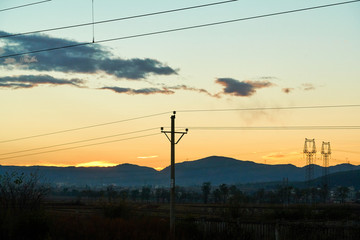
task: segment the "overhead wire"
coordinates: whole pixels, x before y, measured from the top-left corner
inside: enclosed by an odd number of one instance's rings
[[[87,139],[76,141],[64,143],[53,145],[42,147],[28,149],[17,151],[4,153],[0,154],[0,156],[16,154],[26,152],[51,148],[69,145],[87,142],[99,140],[103,139],[116,137],[120,136],[127,135],[149,131],[157,129],[160,129],[157,127],[155,128],[151,128],[140,130],[129,132],[117,134],[106,136],[94,138]]]
[[[300,106],[278,107],[269,107],[249,108],[217,109],[201,109],[179,110],[175,112],[182,113],[205,112],[217,112],[240,111],[252,111],[275,110],[287,110],[306,109],[310,109],[343,108],[360,107],[360,104],[346,104],[342,105],[328,105],[306,106]],[[45,133],[12,139],[4,140],[0,141],[0,144],[4,143],[17,141],[46,136],[58,134],[75,131],[92,128],[115,124],[125,122],[142,119],[147,118],[169,114],[174,113],[171,111],[167,111],[165,112],[157,113],[143,116],[125,119],[120,120],[116,121],[102,123],[74,128],[56,131]]]
[[[164,112],[160,113],[153,114],[137,117],[131,118],[115,121],[102,123],[98,124],[90,125],[82,127],[74,128],[63,130],[46,133],[17,138],[0,141],[0,143],[4,143],[22,140],[33,138],[42,137],[52,135],[69,132],[75,131],[92,128],[98,127],[115,124],[125,122],[142,119],[158,116],[170,113],[168,112]]]
[[[345,108],[360,107],[360,104],[345,104],[343,105],[326,105],[306,106],[299,106],[279,107],[267,107],[247,108],[243,108],[215,109],[193,109],[177,110],[177,112],[182,113],[203,112],[217,112],[238,111],[253,111],[274,110],[284,110],[305,109],[319,109],[324,108],[322,109],[331,108]]]
[[[228,0],[224,1],[193,6],[173,9],[155,12],[136,15],[104,20],[98,21],[94,21],[94,17],[91,22],[86,23],[64,26],[58,27],[39,30],[32,31],[13,34],[11,34],[0,36],[0,38],[6,38],[31,34],[48,32],[53,31],[66,29],[82,27],[87,26],[107,23],[127,20],[146,17],[164,14],[176,12],[183,11],[200,8],[212,6],[238,1],[239,0]],[[92,5],[93,7],[93,3],[92,1]]]
[[[154,134],[149,134],[140,136],[132,137],[121,139],[113,140],[104,142],[88,144],[79,146],[70,147],[52,150],[27,154],[14,156],[8,157],[0,158],[0,162],[1,160],[5,160],[12,159],[22,157],[26,157],[30,156],[43,154],[55,152],[69,150],[86,147],[100,145],[112,143],[117,142],[130,140],[135,139],[143,138],[158,135],[162,133],[152,133]]]
[[[36,2],[33,3],[25,4],[13,7],[2,9],[0,9],[0,12],[11,10],[19,8],[26,7],[39,4],[52,1],[53,0],[45,0]]]
[[[355,151],[345,150],[333,149],[333,151],[341,152],[350,153],[356,154],[360,154],[360,152],[359,151]]]
[[[142,37],[155,35],[168,33],[187,30],[194,29],[202,28],[226,24],[243,21],[268,17],[293,13],[307,11],[316,9],[332,7],[341,5],[354,3],[356,2],[360,2],[360,0],[355,0],[351,1],[341,2],[331,4],[321,5],[310,7],[297,9],[278,12],[247,17],[209,23],[184,27],[170,29],[132,35],[95,41],[96,42],[87,42],[75,44],[56,47],[36,50],[0,56],[0,59],[5,58],[37,53],[43,52],[47,52],[57,50],[70,48],[88,45],[97,43],[96,44],[109,42]]]
[[[216,126],[207,126],[203,127],[199,126],[191,126],[186,128],[193,130],[355,130],[360,129],[360,126],[256,126],[250,127],[234,126],[230,127]]]

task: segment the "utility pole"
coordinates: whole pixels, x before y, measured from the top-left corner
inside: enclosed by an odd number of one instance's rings
[[[171,131],[164,131],[164,127],[161,127],[161,132],[165,134],[166,138],[167,137],[171,144],[171,165],[170,184],[170,239],[175,239],[175,146],[188,131],[188,129],[185,130],[185,132],[176,132],[175,129],[175,117],[176,111],[174,111],[172,116],[171,117]],[[175,134],[181,134],[180,138],[177,141],[175,138]],[[170,134],[170,139],[168,135],[168,134]]]

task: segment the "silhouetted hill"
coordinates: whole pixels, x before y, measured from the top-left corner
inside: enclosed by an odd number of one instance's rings
[[[44,181],[51,183],[69,185],[87,185],[91,186],[98,185],[108,185],[113,184],[127,186],[152,184],[157,178],[157,172],[154,168],[145,167],[129,164],[123,164],[113,167],[56,167],[34,166],[28,167],[6,166],[0,166],[0,174],[9,171],[10,172],[15,171],[27,173],[38,172]]]
[[[235,184],[269,182],[276,182],[281,181],[286,176],[290,182],[300,182],[305,180],[305,167],[300,168],[290,164],[278,165],[269,165],[256,163],[249,161],[243,161],[225,157],[215,156],[205,158],[176,164],[176,184],[181,186],[198,185],[208,181],[215,185],[223,183],[230,184]],[[6,166],[0,166],[0,175],[7,171],[15,171],[28,173],[38,171],[41,176],[49,182],[54,184],[101,186],[112,184],[127,186],[160,185],[165,186],[169,186],[170,170],[170,166],[159,172],[151,168],[128,164],[123,164],[113,167],[52,167],[36,166],[28,167]],[[330,167],[329,172],[333,173],[359,169],[360,167],[348,164],[343,164]],[[314,178],[322,177],[322,167],[314,164]],[[339,174],[345,178],[334,178],[334,181],[340,180],[344,183],[352,179],[346,180],[347,174],[343,175]]]
[[[212,156],[207,158],[186,162],[176,164],[176,184],[181,185],[198,185],[208,181],[215,185],[223,183],[231,184],[238,183],[272,182],[282,181],[283,178],[287,177],[289,181],[305,181],[305,167],[300,168],[290,164],[272,165],[261,164],[249,161],[243,161],[225,157],[217,156]],[[329,172],[349,171],[360,167],[348,164],[343,164],[330,167]],[[314,165],[314,178],[322,176],[323,170],[322,166]],[[161,174],[169,176],[170,166],[161,171]]]
[[[352,170],[350,171],[345,171],[333,173],[328,175],[329,182],[329,186],[330,188],[338,186],[343,186],[350,187],[352,186],[356,188],[356,189],[360,189],[360,170]],[[316,186],[321,186],[323,182],[323,178],[321,177],[314,180]]]
[[[198,160],[180,163],[176,164],[176,184],[183,185],[191,185],[195,184],[198,185],[208,181],[215,185],[223,183],[228,183],[226,184],[235,183],[260,182],[274,181],[281,179],[284,177],[290,177],[294,179],[299,179],[304,176],[304,175],[300,169],[293,165],[270,165],[260,164],[248,161],[242,161],[230,158],[214,156]],[[170,167],[168,167],[160,172],[165,175],[169,175]]]

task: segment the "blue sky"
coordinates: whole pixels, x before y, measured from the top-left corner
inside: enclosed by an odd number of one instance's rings
[[[82,48],[30,55],[20,58],[0,59],[0,99],[2,112],[3,140],[40,133],[166,111],[188,109],[238,108],[353,104],[359,104],[360,74],[359,62],[360,52],[360,2],[339,6],[210,27],[104,43]],[[303,164],[301,149],[305,137],[332,142],[341,151],[333,153],[339,162],[351,160],[360,165],[359,155],[354,153],[358,148],[359,131],[337,131],[333,132],[315,131],[304,132],[260,133],[256,132],[230,133],[196,132],[184,139],[183,151],[178,151],[178,161],[190,160],[211,155],[222,155],[261,162]],[[205,8],[99,25],[95,26],[95,40],[99,41],[107,39],[271,13],[339,2],[337,1],[249,1],[243,0]],[[209,125],[216,126],[355,125],[360,121],[360,112],[356,109],[289,111],[265,111],[253,113],[199,114],[195,115],[185,114],[178,116],[179,124],[189,126]],[[46,3],[0,12],[1,34],[24,32],[89,22],[92,18],[91,0],[54,0]],[[90,149],[8,160],[7,164],[72,164],[90,161],[130,162],[135,164],[162,167],[167,165],[168,151],[165,139],[157,136],[151,142],[159,147],[147,147],[145,141],[124,143],[124,151],[120,154],[112,154],[118,146],[114,144],[103,149]],[[97,21],[209,3],[208,1],[136,1],[94,0],[94,17]],[[45,34],[8,39],[0,39],[1,52],[13,53],[19,50],[51,46],[55,44],[89,42],[93,37],[91,26],[50,32]],[[38,139],[4,145],[4,150],[15,151],[30,146],[44,146],[46,142],[57,143],[83,138],[105,135],[109,132],[141,129],[154,126],[169,126],[168,116],[147,121],[111,128],[42,140]],[[31,1],[1,1],[0,9],[30,3]],[[159,156],[151,164],[138,159],[139,156]],[[285,155],[281,160],[267,157]],[[219,138],[228,139],[219,145]]]

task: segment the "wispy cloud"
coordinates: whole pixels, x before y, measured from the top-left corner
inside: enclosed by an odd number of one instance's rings
[[[156,155],[152,155],[154,156],[142,156],[136,157],[139,159],[144,159],[155,158],[159,157]]]
[[[2,65],[8,68],[12,68],[27,69],[39,71],[54,71],[66,73],[95,73],[102,72],[122,79],[137,80],[145,79],[150,75],[170,75],[177,74],[178,71],[155,59],[146,58],[142,59],[138,58],[124,59],[114,56],[106,47],[99,45],[94,44],[79,46],[74,48],[40,53],[33,56],[26,55],[17,57],[6,58],[2,61]],[[14,38],[4,38],[0,40],[3,44],[2,49],[2,55],[4,56],[28,51],[58,47],[63,46],[79,44],[78,42],[61,38],[57,38],[44,35],[27,35]],[[0,30],[0,35],[8,35],[9,33]]]
[[[217,78],[215,82],[223,86],[223,92],[216,94],[219,95],[225,94],[227,95],[238,96],[247,97],[251,96],[256,93],[257,88],[258,89],[265,88],[273,86],[274,84],[268,81],[241,81],[231,78]]]
[[[89,162],[77,164],[75,167],[113,167],[117,165],[116,163],[112,163],[100,161],[92,161],[94,162]]]
[[[3,88],[10,88],[14,89],[25,88],[31,88],[42,84],[53,85],[70,85],[79,87],[79,86],[84,82],[78,79],[72,79],[70,80],[55,78],[49,75],[20,75],[22,76],[0,77],[0,87]]]
[[[100,89],[111,90],[117,93],[122,93],[131,95],[135,95],[139,94],[143,95],[158,94],[173,94],[176,92],[167,89],[165,88],[161,89],[157,88],[150,88],[134,89],[130,88],[112,87],[104,87]]]
[[[315,90],[315,86],[313,84],[309,83],[304,83],[303,85],[302,83],[301,89],[305,91],[314,90]]]
[[[210,96],[214,96],[214,95],[210,93],[206,90],[201,88],[190,87],[186,85],[177,85],[179,86],[166,87],[166,89],[177,90],[193,91],[206,94]]]
[[[274,153],[270,153],[264,156],[262,156],[263,159],[268,160],[282,160],[295,159],[300,157],[301,155],[301,153],[297,152],[289,152],[285,153],[281,152],[272,152]]]

